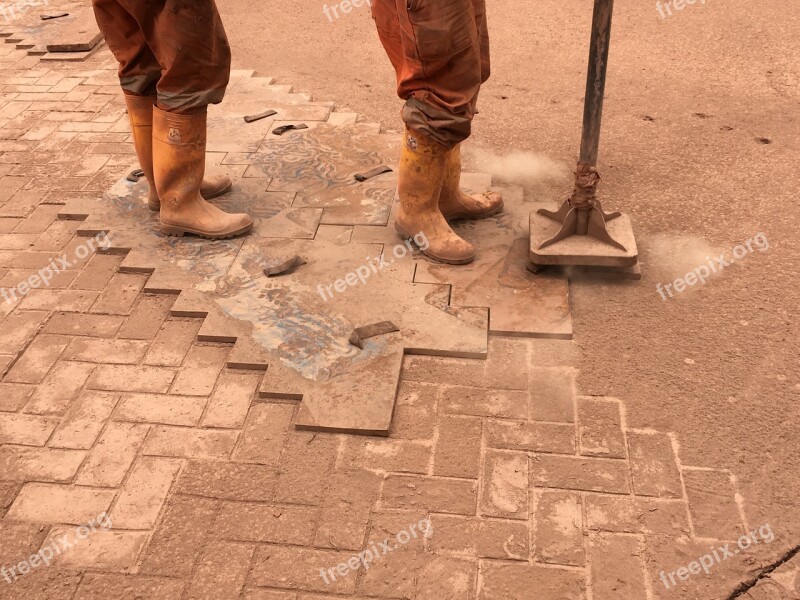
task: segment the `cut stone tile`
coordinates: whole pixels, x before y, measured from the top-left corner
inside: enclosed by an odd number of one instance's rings
[[[634,491],[637,495],[679,498],[683,496],[683,491],[676,457],[670,437],[666,434],[654,433],[642,433],[631,431],[627,433],[630,452],[630,461],[633,480]]]
[[[488,447],[500,449],[530,451],[534,452],[573,455],[576,449],[576,433],[575,426],[571,424],[530,422],[531,421],[513,421],[489,419],[486,423],[486,442]]]
[[[166,393],[175,377],[175,371],[170,369],[148,366],[110,365],[99,365],[88,383],[89,388],[98,390],[132,392],[153,393]]]
[[[144,359],[144,364],[160,366],[177,367],[181,365],[193,342],[201,325],[199,319],[189,321],[167,321],[157,335]]]
[[[68,343],[68,339],[59,336],[39,335],[30,344],[5,377],[5,382],[16,383],[26,383],[37,384],[42,382],[47,374],[56,362]]]
[[[90,453],[76,480],[76,484],[100,487],[117,487],[121,484],[146,436],[149,428],[143,425],[111,422],[106,427],[104,432]]]
[[[568,422],[575,422],[575,370],[568,368],[562,368],[556,369],[539,367],[530,369],[530,418],[537,421]]]
[[[93,372],[95,365],[90,363],[68,362],[59,362],[40,385],[38,385],[36,391],[26,405],[25,412],[40,414],[63,414]]]
[[[119,398],[118,394],[99,392],[85,391],[68,409],[49,443],[51,447],[60,448],[87,449],[91,448],[101,431]]]
[[[580,451],[581,455],[614,458],[626,458],[625,439],[622,431],[620,407],[619,402],[608,400],[600,400],[589,398],[579,398],[578,403],[578,412]]]
[[[584,566],[582,502],[578,493],[549,490],[536,491],[535,507],[535,557],[538,562],[563,565]]]
[[[135,529],[148,530],[153,528],[169,491],[181,465],[179,460],[158,458],[142,457],[136,463],[123,487],[110,515],[114,527],[118,529]]]
[[[689,536],[690,532],[688,520],[688,504],[683,500],[665,500],[650,498],[637,498],[591,494],[584,494],[587,526],[590,530],[618,533],[640,533],[656,535]]]
[[[738,506],[735,500],[735,491],[729,474],[723,471],[707,470],[690,470],[684,469],[683,474],[694,530],[697,537],[725,540],[738,540],[741,535],[745,533]]]
[[[275,467],[253,464],[199,460],[191,460],[181,474],[175,490],[180,493],[211,498],[249,502],[268,502],[273,500],[278,477],[278,473]]]
[[[441,415],[438,420],[438,435],[435,446],[433,474],[445,477],[457,477],[477,479],[479,475],[480,465],[482,430],[481,419],[466,417],[452,417]]]
[[[331,483],[324,498],[314,542],[315,547],[357,550],[362,548],[371,510],[377,501],[379,496],[382,478],[378,475],[365,470],[334,471]]]
[[[480,564],[481,586],[478,596],[479,600],[530,600],[531,590],[536,590],[537,599],[546,600],[583,600],[585,596],[585,574],[577,570],[528,564],[495,562],[484,560]]]
[[[203,426],[208,427],[233,428],[242,428],[257,388],[262,378],[261,374],[222,371],[215,390],[209,402],[208,408],[203,418]]]
[[[194,429],[190,428],[163,426],[159,426],[151,433],[143,450],[143,454],[169,457],[201,459],[218,459],[229,458],[238,437],[238,432],[228,431]]]
[[[475,514],[477,503],[477,483],[472,481],[446,478],[388,475],[384,483],[381,498],[381,503],[384,508],[400,509],[453,514],[471,515]]]
[[[206,404],[205,399],[191,396],[183,396],[148,394],[123,394],[118,407],[114,415],[114,420],[173,425],[194,426],[199,422]]]
[[[557,455],[537,454],[532,456],[530,461],[531,477],[531,482],[534,487],[557,488],[623,494],[629,493],[628,470],[626,462],[618,460],[561,456]]]
[[[295,409],[293,405],[283,404],[270,404],[258,403],[252,405],[245,427],[233,456],[233,460],[266,464],[277,464],[280,459]]]
[[[527,561],[529,554],[529,533],[528,524],[524,522],[437,514],[430,516],[433,534],[428,541],[429,548],[436,554],[444,552],[476,558],[491,558],[505,560],[516,560]]]
[[[222,542],[209,544],[199,562],[197,570],[194,574],[188,588],[186,595],[187,600],[204,600],[210,598],[239,598],[249,570],[250,563],[254,553],[255,546]]]
[[[618,598],[622,600],[640,600],[647,597],[647,588],[644,581],[644,571],[642,561],[640,557],[643,552],[640,540],[635,537],[622,535],[599,534],[590,537],[589,546],[589,558],[591,566],[592,580],[592,592],[600,598]]]
[[[97,529],[82,539],[75,529],[70,527],[54,527],[44,545],[59,544],[67,543],[72,545],[69,550],[58,555],[53,562],[58,566],[77,569],[90,568],[118,571],[129,571],[136,564],[137,558],[149,537],[149,532],[113,531]]]
[[[338,451],[338,440],[331,435],[305,432],[290,432],[287,439],[281,459],[275,497],[277,501],[290,504],[308,504],[317,505],[321,504],[327,489],[329,476],[334,467]]]
[[[483,480],[479,509],[481,515],[501,518],[527,520],[529,513],[529,484],[528,457],[524,453],[490,450],[485,451],[481,480]]]
[[[58,424],[57,420],[35,416],[0,413],[0,445],[11,444],[35,446],[44,446],[55,428]]]
[[[88,488],[36,483],[26,483],[9,511],[7,518],[20,521],[29,521],[41,523],[60,523],[80,526],[91,522],[107,511],[116,493],[114,490],[100,490]]]
[[[260,503],[224,502],[222,506],[215,527],[215,532],[221,539],[237,541],[277,543],[302,546],[312,544],[319,512],[318,507],[309,507],[285,505],[278,506]]]
[[[190,350],[185,360],[183,367],[178,373],[171,389],[171,394],[180,395],[207,396],[211,394],[218,376],[225,363],[228,352],[227,348],[204,346],[194,346]]]
[[[0,470],[5,480],[22,482],[33,481],[56,482],[66,482],[73,478],[86,456],[86,452],[33,447],[4,445],[0,449]]]

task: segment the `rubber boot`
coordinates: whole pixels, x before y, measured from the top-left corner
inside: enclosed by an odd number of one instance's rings
[[[138,96],[125,94],[125,98],[134,141],[135,150],[142,170],[149,184],[148,206],[152,211],[160,211],[160,204],[153,176],[152,142],[153,110],[156,100],[156,96]],[[206,177],[201,186],[200,193],[206,199],[218,197],[230,191],[232,184],[232,180],[224,175]]]
[[[156,106],[153,110],[153,159],[155,184],[161,203],[160,212],[161,230],[164,234],[181,236],[187,233],[214,239],[231,237],[248,232],[252,229],[253,221],[247,214],[228,214],[206,201],[199,193],[204,174],[207,127],[207,114],[187,115],[166,112]]]
[[[439,262],[451,264],[465,264],[474,260],[475,254],[473,246],[458,236],[450,227],[438,206],[447,163],[447,149],[426,136],[406,130],[401,153],[398,188],[400,199],[399,208],[395,217],[395,227],[400,234],[408,238],[413,238],[425,255]],[[418,238],[424,235],[425,241],[420,244]]]
[[[460,143],[449,152],[445,176],[439,203],[439,208],[447,220],[464,219],[482,219],[493,215],[501,211],[503,207],[503,200],[501,195],[496,192],[488,191],[481,194],[469,195],[463,192],[460,187],[461,169]]]

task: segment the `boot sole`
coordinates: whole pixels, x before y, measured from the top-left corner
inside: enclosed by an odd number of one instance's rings
[[[163,234],[174,237],[182,237],[187,234],[189,234],[208,239],[225,239],[234,237],[248,233],[253,229],[253,223],[234,231],[215,234],[178,226],[162,224],[160,229]]]
[[[478,220],[490,217],[495,215],[501,212],[504,208],[504,204],[500,204],[500,205],[491,211],[483,214],[478,215],[467,213],[458,213],[451,215],[444,215],[447,221],[462,220]]]
[[[215,193],[208,196],[203,196],[203,198],[207,200],[215,198],[223,195],[229,192],[233,186],[232,181],[227,187]],[[155,212],[160,211],[160,201],[152,201],[148,200],[148,205],[151,211]]]
[[[468,264],[474,261],[475,257],[474,255],[464,259],[449,259],[438,256],[427,250],[422,250],[415,242],[415,246],[417,246],[424,255],[438,262],[446,264],[459,265]],[[402,237],[413,240],[413,236],[408,233],[400,226],[395,223],[395,229],[400,235]]]

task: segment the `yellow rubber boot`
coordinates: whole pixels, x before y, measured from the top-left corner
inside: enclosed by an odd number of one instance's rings
[[[413,238],[425,255],[437,261],[450,264],[465,264],[474,260],[475,254],[473,246],[458,236],[451,228],[439,208],[439,196],[441,191],[447,164],[448,149],[425,136],[406,129],[403,143],[400,163],[398,188],[400,199],[400,204],[395,219],[395,227],[400,234],[408,238]]]
[[[137,96],[125,94],[125,98],[136,152],[142,170],[149,184],[148,207],[154,211],[160,211],[160,204],[153,176],[153,155],[152,144],[153,110],[156,100],[156,96]],[[228,192],[232,186],[232,180],[224,175],[207,176],[202,183],[200,193],[206,199],[218,197]]]
[[[169,113],[154,106],[153,133],[153,166],[156,188],[161,202],[160,209],[161,231],[168,235],[182,236],[187,233],[214,239],[231,237],[249,232],[254,222],[247,214],[228,214],[206,201],[199,193],[204,174],[207,127],[207,114],[185,115]]]
[[[496,192],[488,191],[481,194],[469,195],[463,192],[460,186],[461,170],[461,154],[459,143],[449,152],[444,181],[439,202],[439,208],[447,220],[464,219],[482,219],[493,215],[501,211],[503,207],[503,200],[501,195]]]

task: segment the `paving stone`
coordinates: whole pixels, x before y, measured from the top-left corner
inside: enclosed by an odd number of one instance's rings
[[[111,531],[97,528],[82,539],[75,529],[70,527],[53,527],[44,545],[67,543],[72,545],[67,552],[63,552],[52,561],[59,566],[76,569],[95,568],[99,570],[128,571],[135,565],[138,556],[149,537],[149,532]]]
[[[119,338],[143,340],[153,340],[160,330],[163,323],[168,317],[172,306],[175,300],[175,296],[167,295],[152,295],[148,294],[140,296],[120,331]]]
[[[488,558],[527,561],[529,556],[529,531],[527,522],[435,514],[430,516],[433,533],[427,541],[431,551],[437,554],[444,552],[476,558]]]
[[[323,550],[298,546],[284,546],[262,545],[257,548],[250,577],[250,583],[257,586],[295,589],[344,594],[352,594],[355,590],[356,578],[354,573],[331,580],[326,584],[320,573],[321,569],[335,568],[352,557],[350,553],[331,550]]]
[[[174,480],[180,469],[181,465],[179,460],[159,458],[142,457],[136,463],[122,488],[119,496],[109,516],[115,528],[122,529],[135,529],[148,530],[153,528]]]
[[[214,430],[208,430],[158,425],[149,437],[143,449],[143,454],[180,458],[203,459],[218,459],[229,458],[236,442],[239,432]]]
[[[179,477],[176,489],[178,493],[228,500],[237,500],[245,502],[265,502],[273,500],[278,474],[275,467],[254,464],[221,462],[200,460],[196,461],[192,460],[187,465]]]
[[[281,459],[278,482],[276,490],[276,500],[280,502],[319,505],[324,496],[330,474],[334,467],[338,450],[337,439],[331,434],[304,432],[290,432]]]
[[[19,482],[33,481],[56,482],[65,482],[70,480],[75,474],[86,456],[85,452],[34,447],[5,445],[0,448],[0,464],[4,479]]]
[[[401,382],[398,392],[390,430],[390,437],[398,439],[421,440],[432,440],[436,429],[436,414],[439,392],[437,386],[412,382]]]
[[[620,407],[618,402],[610,400],[601,400],[589,398],[579,398],[578,403],[578,414],[580,449],[580,455],[614,458],[626,458],[625,439],[622,431]]]
[[[91,311],[95,313],[112,314],[128,314],[146,281],[146,277],[138,274],[116,273],[111,279],[92,306]]]
[[[146,436],[148,431],[148,426],[123,423],[110,422],[89,455],[76,479],[76,484],[100,487],[117,487],[121,484]]]
[[[489,342],[489,352],[486,364],[486,377],[483,386],[493,389],[504,389],[527,390],[529,385],[528,362],[528,341],[506,339],[493,337]]]
[[[186,593],[187,600],[202,600],[210,598],[239,598],[246,579],[255,548],[249,545],[221,542],[209,544],[198,563],[198,567],[193,576]]]
[[[576,434],[575,427],[570,424],[532,422],[528,421],[512,421],[488,419],[486,423],[486,442],[488,447],[500,449],[529,451],[544,453],[566,454],[573,455],[576,450]]]
[[[47,532],[37,524],[0,521],[0,563],[4,566],[16,566],[21,559],[25,559],[39,550]],[[6,579],[9,584],[13,582]],[[8,574],[13,577],[13,573]]]
[[[144,364],[152,365],[177,367],[181,365],[193,342],[201,325],[201,321],[194,319],[190,321],[166,321],[156,336],[144,360]]]
[[[30,401],[26,404],[25,411],[38,414],[63,414],[88,379],[95,368],[95,364],[64,361],[59,361],[43,381],[37,388]]]
[[[207,396],[211,394],[219,374],[225,363],[229,349],[209,346],[194,346],[190,350],[185,360],[183,367],[178,374],[171,389],[171,394],[184,395]]]
[[[583,566],[585,560],[583,542],[583,522],[581,498],[578,493],[552,490],[540,490],[535,493],[535,557],[538,562],[563,565]]]
[[[168,502],[165,515],[155,532],[141,560],[140,573],[185,578],[191,575],[195,561],[203,547],[207,534],[214,526],[218,505],[216,501],[185,496],[172,496]]]
[[[381,498],[382,506],[388,508],[412,510],[418,509],[425,511],[444,513],[470,515],[475,514],[477,503],[477,483],[471,481],[446,478],[442,478],[411,476],[389,475],[384,482]]]
[[[690,531],[688,520],[688,504],[682,500],[664,500],[652,498],[637,498],[592,494],[584,494],[587,529],[617,533],[637,533],[682,536],[690,536]]]
[[[565,422],[575,422],[575,374],[573,370],[562,368],[558,369],[534,367],[530,371],[530,415],[533,420],[540,421]]]
[[[270,590],[266,589],[252,588],[248,589],[246,588],[243,593],[244,600],[298,600],[300,597],[294,592]],[[301,600],[320,600],[322,597],[304,594]]]
[[[220,376],[215,390],[209,402],[208,408],[203,418],[203,426],[208,427],[231,428],[242,428],[245,421],[257,388],[261,380],[261,374],[227,371],[223,371]]]
[[[39,483],[26,483],[8,512],[7,518],[20,521],[30,521],[40,523],[60,523],[80,526],[91,522],[108,509],[115,495],[115,490],[101,490],[89,488]]]
[[[118,401],[120,395],[110,393],[87,391],[80,395],[68,409],[48,445],[55,448],[86,449],[91,448],[97,438]]]
[[[744,532],[741,517],[735,498],[735,491],[729,474],[723,471],[707,470],[688,470],[684,469],[683,473],[692,521],[695,533],[697,537],[725,540],[737,540]]]
[[[337,461],[337,468],[359,468],[383,471],[427,474],[432,454],[432,447],[429,443],[403,440],[354,437],[347,437],[344,442],[344,447]]]
[[[530,463],[532,486],[539,487],[568,489],[623,494],[629,493],[628,470],[626,462],[618,460],[593,458],[571,457],[556,455],[538,454],[532,456]]]
[[[45,333],[75,336],[87,336],[103,338],[113,338],[122,324],[124,317],[118,316],[87,314],[60,312],[52,315],[44,329]]]
[[[103,291],[108,284],[117,272],[122,261],[123,257],[119,255],[111,254],[94,254],[83,269],[80,272],[72,284],[73,289],[84,290]]]
[[[12,444],[36,446],[44,446],[55,428],[58,424],[57,420],[35,416],[0,413],[0,444]]]
[[[194,426],[198,424],[203,413],[206,403],[205,399],[189,396],[180,396],[149,394],[124,394],[114,415],[115,420],[172,425]]]
[[[529,483],[528,458],[524,453],[492,450],[487,450],[484,455],[481,477],[482,484],[479,510],[479,514],[492,517],[527,520],[529,513]]]
[[[261,503],[223,502],[214,530],[214,535],[225,540],[275,543],[297,545],[310,545],[313,540],[320,509],[313,507],[282,505],[272,505]]]
[[[634,491],[637,495],[679,498],[683,496],[683,492],[676,457],[670,437],[666,434],[652,433],[642,433],[631,431],[627,433],[630,452],[630,461],[633,480]]]
[[[590,537],[588,553],[591,567],[592,587],[592,593],[600,598],[618,598],[622,600],[640,600],[647,597],[647,588],[644,581],[644,570],[640,556],[643,552],[640,541],[636,537],[621,535],[600,534]]]
[[[374,512],[366,547],[372,550],[376,558],[370,564],[370,568],[362,574],[358,588],[359,594],[366,596],[391,597],[413,597],[419,580],[423,577],[423,570],[433,558],[424,552],[425,535],[431,536],[426,514],[422,511],[394,511],[390,512]],[[354,577],[355,573],[349,573],[348,578]]]
[[[444,389],[441,407],[442,412],[466,415],[523,419],[528,417],[528,396],[526,392],[511,390],[492,390],[454,386]]]
[[[149,344],[145,341],[80,337],[72,340],[62,356],[66,360],[71,360],[111,364],[136,364],[143,358]]]
[[[457,477],[477,479],[479,475],[481,450],[482,426],[480,419],[467,417],[451,417],[443,415],[438,418],[438,435],[435,446],[433,474],[445,477]]]
[[[88,383],[89,388],[101,390],[150,393],[166,393],[175,376],[175,370],[151,366],[99,365]]]
[[[30,344],[5,377],[5,382],[16,383],[26,383],[37,384],[42,382],[47,374],[56,362],[68,343],[68,339],[59,336],[39,335]],[[70,382],[59,382],[63,384]]]
[[[410,356],[404,361],[403,376],[404,380],[442,384],[459,385],[479,387],[483,385],[485,376],[486,360],[474,360],[454,359],[424,356]]]
[[[186,583],[184,581],[161,577],[130,576],[119,574],[86,572],[83,576],[73,600],[106,600],[112,598],[139,598],[151,600],[180,600]]]
[[[382,479],[379,475],[363,470],[334,471],[325,494],[313,546],[323,548],[347,549],[355,551],[360,550],[363,545],[371,510],[379,498]]]
[[[27,310],[65,310],[75,312],[80,312],[88,310],[97,297],[96,292],[82,291],[81,290],[33,289],[20,303],[20,308]]]
[[[17,311],[0,322],[0,345],[7,353],[15,354],[23,349],[38,330],[47,317],[47,313],[42,311]]]
[[[475,595],[477,572],[477,565],[475,561],[445,557],[435,557],[424,565],[417,580],[416,599],[421,600],[475,600]]]
[[[275,465],[279,461],[294,412],[294,406],[286,404],[272,404],[258,403],[251,406],[250,413],[239,443],[233,456],[234,460],[241,461]]]
[[[583,600],[585,596],[585,578],[582,572],[555,567],[548,567],[531,564],[509,563],[497,562],[485,560],[480,563],[481,585],[478,596],[479,600],[530,600],[531,590],[536,590],[536,600]]]
[[[0,383],[0,411],[15,412],[19,410],[27,401],[36,388],[32,386],[17,384]]]

